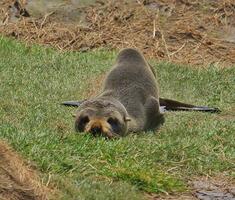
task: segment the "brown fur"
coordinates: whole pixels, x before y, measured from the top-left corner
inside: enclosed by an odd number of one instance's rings
[[[106,120],[102,119],[101,119],[97,118],[99,119],[94,119],[90,120],[90,121],[86,127],[85,130],[85,132],[91,132],[92,129],[97,128],[101,129],[101,132],[105,134],[103,135],[109,136],[107,137],[111,137],[111,135],[109,133],[109,129],[111,128],[109,124],[108,124]]]
[[[0,141],[0,199],[3,200],[45,200],[49,199],[48,195],[50,190],[43,186],[36,172],[29,168],[25,163],[20,156],[19,156],[4,142]]]

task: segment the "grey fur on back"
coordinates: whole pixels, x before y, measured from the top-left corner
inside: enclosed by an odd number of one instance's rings
[[[108,74],[104,82],[103,91],[100,96],[103,98],[108,97],[112,97],[120,101],[123,105],[131,119],[132,119],[129,126],[129,131],[147,130],[156,128],[160,124],[164,121],[163,117],[159,110],[159,93],[157,85],[156,79],[148,64],[143,57],[138,51],[134,49],[129,48],[121,51],[117,57],[116,62],[114,66]]]

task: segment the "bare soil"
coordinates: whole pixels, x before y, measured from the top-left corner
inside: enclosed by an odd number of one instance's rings
[[[4,142],[0,140],[0,198],[2,200],[46,200],[52,197],[53,192],[44,186],[43,185],[37,173],[27,165],[23,159],[17,154]]]
[[[148,199],[153,200],[206,200],[235,200],[235,184],[234,179],[230,178],[229,178],[224,174],[220,174],[222,175],[218,175],[215,177],[206,177],[208,176],[200,177],[196,177],[189,181],[188,185],[190,186],[190,190],[191,191],[182,193],[174,194],[167,194],[163,195],[149,194],[147,195]]]
[[[0,19],[1,23],[0,28],[0,33],[18,39],[25,41],[30,44],[37,43],[54,47],[61,50],[84,51],[98,48],[119,49],[126,47],[135,47],[141,50],[147,57],[176,63],[205,66],[212,64],[223,66],[232,66],[235,62],[235,2],[232,0],[141,0],[122,0],[116,1],[100,0],[88,5],[73,4],[74,1],[64,1],[63,5],[54,6],[54,9],[47,9],[39,15],[35,15],[32,9],[32,2],[38,2],[33,0],[24,0],[18,1],[6,0],[2,0],[0,4]],[[13,2],[18,2],[20,7],[14,6]]]

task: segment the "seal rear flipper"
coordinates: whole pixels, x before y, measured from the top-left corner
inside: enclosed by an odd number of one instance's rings
[[[159,100],[160,102],[160,106],[163,107],[164,107],[165,111],[201,111],[203,112],[218,113],[222,111],[218,108],[209,107],[205,106],[197,106],[190,104],[188,104],[184,103],[169,99],[160,98]]]
[[[79,107],[82,103],[86,101],[87,100],[84,100],[80,101],[66,101],[61,103],[61,105],[62,105],[73,107]]]

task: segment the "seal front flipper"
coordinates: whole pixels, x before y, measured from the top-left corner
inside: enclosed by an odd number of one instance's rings
[[[206,112],[215,113],[219,113],[222,111],[217,108],[210,107],[204,106],[195,106],[191,108],[184,107],[180,107],[176,108],[178,112],[179,111],[197,111]]]
[[[199,111],[203,112],[218,113],[222,111],[218,108],[209,107],[205,106],[198,106],[190,104],[184,103],[169,99],[161,98],[159,99],[160,103],[160,106],[163,107],[164,107],[165,111]]]
[[[145,130],[149,130],[158,129],[165,121],[165,119],[162,111],[163,107],[160,107],[159,102],[159,101],[156,97],[150,96],[147,100],[144,105],[145,109],[146,119]]]
[[[160,103],[160,112],[163,113],[167,112],[168,111],[197,111],[215,113],[219,113],[222,111],[218,108],[203,106],[197,106],[190,104],[188,104],[176,101],[176,100],[167,99],[163,98],[161,98],[159,99]],[[61,103],[61,105],[72,107],[79,107],[82,103],[86,101],[86,98],[85,100],[77,101],[66,101]]]
[[[80,101],[66,101],[61,103],[61,105],[62,105],[73,107],[79,107],[82,103],[86,101],[87,100],[84,100]]]

